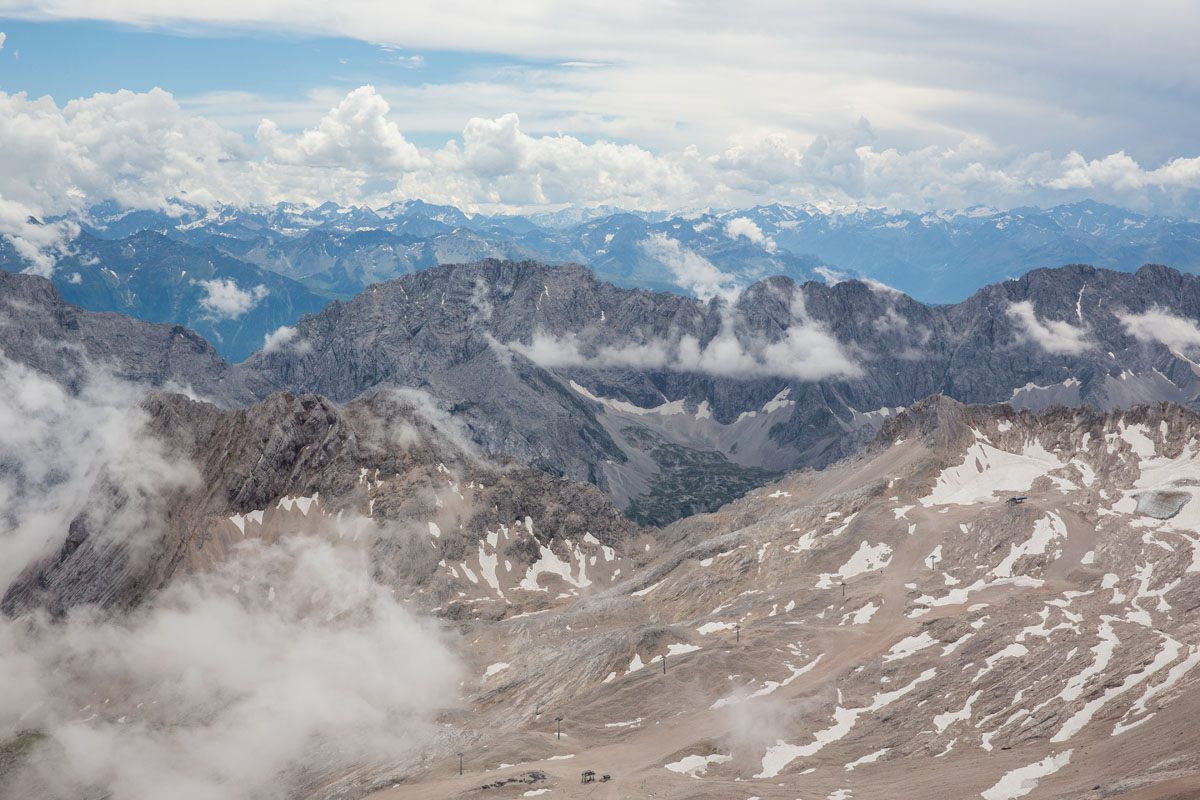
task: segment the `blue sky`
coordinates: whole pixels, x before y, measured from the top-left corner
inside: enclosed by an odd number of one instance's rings
[[[53,96],[59,103],[100,92],[114,92],[122,89],[143,92],[159,86],[183,101],[216,92],[243,92],[280,101],[301,101],[316,87],[349,91],[362,85],[415,86],[426,83],[451,83],[515,69],[552,68],[557,64],[496,54],[408,49],[345,38],[271,34],[256,30],[226,31],[209,29],[160,31],[95,21],[48,22],[0,20],[0,29],[6,33],[6,46],[0,53],[0,91]],[[419,131],[409,138],[431,147],[458,133],[458,127],[439,131]]]

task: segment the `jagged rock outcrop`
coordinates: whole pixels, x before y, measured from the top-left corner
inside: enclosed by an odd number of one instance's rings
[[[235,542],[251,534],[270,542],[292,530],[342,534],[357,519],[382,532],[373,543],[376,570],[395,585],[410,590],[420,585],[431,598],[448,598],[459,583],[435,574],[438,560],[461,560],[491,530],[523,526],[522,530],[505,538],[514,575],[539,559],[542,548],[559,551],[568,564],[585,535],[598,546],[625,551],[642,533],[595,488],[517,464],[503,464],[478,455],[452,423],[423,406],[428,399],[384,391],[341,405],[317,396],[274,395],[246,409],[225,410],[175,394],[152,394],[143,403],[148,419],[145,432],[176,462],[194,469],[197,477],[157,498],[126,498],[121,483],[101,481],[106,507],[136,501],[148,506],[149,540],[115,541],[102,535],[85,514],[74,520],[59,552],[28,569],[8,590],[1,605],[8,614],[39,606],[58,614],[84,602],[125,609],[141,603],[180,572],[201,569],[229,556]]]
[[[933,393],[968,402],[1008,402],[1034,409],[1056,404],[1116,408],[1163,399],[1193,405],[1200,391],[1196,368],[1185,356],[1158,342],[1134,339],[1122,317],[1161,308],[1188,319],[1200,316],[1200,280],[1163,267],[1146,267],[1132,275],[1080,266],[1043,270],[986,289],[955,306],[928,307],[896,292],[852,280],[831,286],[772,277],[745,290],[730,307],[674,295],[622,289],[600,282],[581,267],[489,261],[434,269],[378,286],[297,324],[302,347],[253,356],[244,367],[264,383],[347,398],[381,383],[419,385],[456,409],[486,449],[602,486],[624,503],[652,492],[664,469],[627,434],[633,428],[743,467],[774,470],[827,464],[863,445],[888,415]],[[1038,342],[1012,308],[1028,301],[1039,325],[1059,323],[1079,332],[1075,343]],[[735,352],[723,364],[716,355],[699,365],[684,365],[670,354],[686,339],[705,349],[728,336]],[[824,335],[788,351],[786,362],[764,369],[757,346],[784,341],[798,329]]]

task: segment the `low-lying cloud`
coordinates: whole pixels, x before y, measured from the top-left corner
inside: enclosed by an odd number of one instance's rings
[[[751,219],[744,217],[736,217],[728,221],[725,226],[725,232],[728,237],[733,238],[743,237],[753,243],[761,246],[769,252],[775,252],[776,246],[774,240],[764,234],[760,227]]]
[[[456,703],[460,667],[443,635],[413,616],[377,578],[370,556],[375,522],[350,514],[328,518],[338,529],[283,536],[273,544],[250,538],[233,546],[225,560],[208,571],[178,575],[131,612],[76,605],[59,619],[37,610],[0,617],[0,743],[23,732],[30,745],[0,778],[0,795],[55,800],[92,796],[123,800],[169,797],[185,800],[281,800],[299,795],[314,779],[366,763],[394,763],[437,732],[431,720],[439,709]],[[91,369],[72,392],[28,368],[0,358],[0,597],[19,585],[24,572],[60,550],[73,519],[86,519],[88,535],[130,552],[161,546],[173,500],[199,487],[198,470],[150,433],[140,390]],[[347,525],[360,534],[340,538]]]
[[[675,283],[704,302],[718,297],[729,301],[734,300],[742,288],[736,278],[722,271],[708,260],[683,245],[677,240],[660,233],[653,233],[641,245],[646,256],[666,267],[675,279]]]
[[[1089,340],[1087,328],[1074,326],[1064,321],[1054,320],[1040,320],[1037,316],[1031,301],[1022,301],[1008,305],[1007,314],[1017,326],[1019,339],[1035,344],[1048,353],[1059,355],[1077,355],[1091,349],[1093,345]]]
[[[1176,352],[1184,352],[1200,348],[1200,327],[1195,320],[1179,317],[1163,309],[1156,307],[1148,311],[1140,313],[1118,313],[1117,316],[1127,334],[1142,343],[1157,342]]]
[[[27,564],[42,559],[61,548],[72,520],[82,519],[95,536],[122,542],[133,551],[153,545],[153,534],[170,492],[193,486],[199,477],[191,465],[172,457],[158,441],[146,435],[147,417],[139,406],[141,395],[136,389],[95,369],[86,372],[83,386],[74,394],[44,375],[0,356],[0,495],[0,597]]]
[[[168,587],[151,605],[120,616],[82,607],[57,623],[42,617],[0,621],[0,668],[7,680],[0,702],[0,731],[36,730],[45,736],[12,782],[25,796],[51,799],[98,795],[120,800],[172,797],[190,800],[232,800],[293,797],[306,779],[355,764],[393,760],[431,734],[429,718],[454,699],[459,675],[455,660],[439,635],[407,612],[386,588],[374,581],[364,551],[310,537],[292,536],[270,546],[247,540],[218,569]]]
[[[556,336],[536,330],[529,345],[518,342],[508,343],[511,349],[544,368],[569,368],[659,370],[697,373],[740,379],[779,377],[805,381],[859,377],[863,370],[827,326],[807,315],[801,290],[797,289],[792,298],[792,322],[777,338],[735,332],[735,311],[724,305],[722,324],[718,334],[705,342],[690,334],[635,343],[595,344],[576,334]]]
[[[311,350],[311,344],[304,340],[299,338],[299,331],[294,327],[284,325],[265,335],[261,352],[265,354],[288,351],[299,353],[304,353]]]

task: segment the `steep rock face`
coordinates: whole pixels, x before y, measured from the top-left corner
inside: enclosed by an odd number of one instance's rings
[[[221,403],[238,404],[276,392],[315,393],[345,402],[381,386],[422,388],[463,421],[484,451],[599,486],[645,520],[659,521],[718,506],[782,470],[823,466],[863,446],[888,416],[933,393],[968,402],[1005,402],[1029,409],[1082,404],[1106,410],[1166,400],[1194,407],[1200,394],[1200,380],[1188,337],[1156,341],[1161,323],[1130,325],[1131,315],[1163,313],[1180,318],[1183,332],[1200,317],[1200,280],[1157,265],[1130,274],[1077,266],[1040,271],[983,290],[958,305],[929,307],[892,290],[858,281],[799,284],[779,276],[750,286],[731,303],[614,287],[579,266],[552,267],[534,262],[487,261],[431,269],[371,288],[299,321],[293,337],[231,369],[178,353],[189,335],[178,332],[179,344],[150,333],[90,346],[152,383],[171,379]],[[12,357],[45,367],[46,359],[20,340],[6,343]],[[51,315],[63,313],[61,301],[41,291],[31,303]],[[679,482],[676,466],[687,462],[705,474],[700,480]],[[50,327],[44,338],[74,336]],[[679,495],[674,509],[658,501]]]
[[[75,518],[60,550],[44,562],[32,565],[7,591],[2,606],[9,613],[42,606],[57,614],[83,602],[124,609],[141,603],[180,572],[203,568],[230,556],[236,543],[251,535],[269,542],[297,531],[329,536],[368,536],[376,570],[400,589],[447,601],[467,586],[462,578],[439,571],[438,560],[459,559],[501,526],[517,532],[504,536],[513,577],[556,549],[567,564],[582,558],[577,549],[586,536],[599,547],[625,553],[643,533],[617,511],[598,489],[517,465],[504,465],[479,457],[454,425],[428,408],[420,396],[382,392],[340,406],[320,397],[276,394],[249,408],[228,411],[174,394],[152,394],[145,400],[146,432],[171,458],[196,470],[196,479],[155,498],[133,497],[120,482],[99,481],[100,505],[117,509],[132,501],[147,507],[147,536],[136,542],[115,541],[90,528],[86,514]],[[509,601],[488,612],[503,616],[514,605]],[[547,602],[535,593],[528,601]]]
[[[323,313],[300,321],[296,329],[304,347],[254,356],[243,368],[267,381],[346,401],[377,385],[404,385],[423,389],[446,402],[471,428],[474,438],[488,450],[579,479],[596,480],[595,464],[604,458],[622,458],[620,451],[596,421],[591,405],[547,371],[499,346],[491,328],[506,338],[529,322],[527,314],[504,319],[507,310],[536,306],[550,283],[587,301],[602,286],[578,267],[564,272],[541,265],[485,262],[472,268],[426,271],[398,281],[374,286],[347,303],[335,303]]]
[[[1168,400],[1188,405],[1200,397],[1193,362],[1161,342],[1141,341],[1131,336],[1121,316],[1159,310],[1193,321],[1200,317],[1200,279],[1161,265],[1147,265],[1131,275],[1077,264],[1061,268],[1036,270],[1017,280],[989,286],[962,303],[946,308],[945,314],[961,338],[945,369],[945,393],[969,403],[1010,400],[1022,407],[1038,408],[1072,399],[1061,390],[1072,389],[1076,400],[1101,409],[1128,407],[1138,403]],[[1007,313],[1012,303],[1030,302],[1040,320],[1064,322],[1084,331],[1078,351],[1053,351],[1029,342],[1020,324]],[[1013,388],[1010,398],[997,396],[1007,387]]]
[[[43,278],[0,271],[0,351],[8,358],[36,369],[68,385],[77,385],[91,365],[112,371],[118,378],[153,387],[192,391],[224,402],[241,403],[252,402],[255,394],[202,336],[179,325],[155,325],[118,314],[89,312],[65,302],[55,286]]]
[[[1200,394],[1200,380],[1187,356],[1160,343],[1133,338],[1121,315],[1161,309],[1192,320],[1200,316],[1200,280],[1163,267],[1146,267],[1132,275],[1080,266],[1035,271],[1018,280],[986,288],[958,306],[928,307],[894,291],[856,281],[828,285],[771,278],[740,293],[733,305],[611,287],[580,267],[487,261],[478,264],[442,267],[379,286],[297,324],[299,347],[253,356],[244,367],[265,384],[350,398],[376,384],[422,385],[463,415],[484,447],[559,473],[598,483],[624,503],[652,491],[663,465],[646,461],[627,433],[631,427],[747,468],[772,470],[825,465],[861,446],[889,414],[930,394],[942,393],[966,402],[1008,402],[1030,408],[1085,403],[1104,410],[1164,399],[1192,405]],[[767,347],[784,346],[797,331],[809,335],[767,366]],[[698,362],[682,364],[681,347],[689,339],[705,354]],[[1033,335],[1054,325],[1070,326],[1066,342]],[[1026,302],[1035,326],[1016,312]]]

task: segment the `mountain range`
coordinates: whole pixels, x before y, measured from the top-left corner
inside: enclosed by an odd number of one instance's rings
[[[5,338],[3,351],[15,361],[67,371],[71,356],[60,353],[64,337],[116,365],[117,374],[193,393],[228,407],[244,406],[281,390],[347,402],[386,387],[418,388],[459,420],[482,451],[600,487],[637,521],[658,524],[715,507],[791,469],[825,466],[863,446],[889,416],[929,395],[941,394],[968,403],[1006,402],[1024,409],[1083,404],[1106,410],[1165,400],[1195,408],[1200,396],[1200,369],[1192,359],[1200,342],[1200,279],[1159,265],[1127,273],[1077,266],[1040,271],[985,288],[959,304],[930,307],[888,288],[854,279],[830,284],[775,277],[753,284],[732,299],[702,301],[677,294],[622,288],[602,281],[583,267],[494,260],[433,268],[380,284],[301,319],[270,346],[231,366],[186,329],[162,327],[70,307],[43,278],[6,276],[9,325],[45,332],[42,336]]]
[[[197,796],[409,799],[450,796],[795,797],[1171,798],[1200,791],[1193,710],[1200,645],[1189,614],[1200,602],[1196,485],[1200,475],[1200,278],[1158,264],[1124,272],[1079,265],[1034,270],[950,304],[928,305],[872,280],[801,281],[778,275],[701,298],[612,284],[583,266],[491,259],[432,267],[373,285],[271,332],[267,345],[235,364],[190,328],[76,306],[47,278],[0,272],[0,387],[3,391],[0,665],[14,689],[0,705],[0,794],[27,797],[152,797],[186,781]],[[156,232],[123,238],[182,244]]]
[[[1200,224],[1189,220],[1148,216],[1092,202],[1005,211],[977,208],[941,213],[918,213],[875,208],[834,210],[777,204],[737,210],[668,215],[603,208],[527,215],[469,214],[452,207],[407,200],[379,208],[282,204],[272,207],[199,206],[179,201],[167,211],[128,210],[107,202],[70,219],[81,227],[77,239],[67,243],[52,277],[67,300],[93,311],[117,311],[151,321],[185,325],[207,337],[227,360],[240,361],[263,345],[266,335],[322,307],[331,299],[348,299],[369,286],[439,265],[471,262],[487,258],[582,264],[616,286],[707,296],[716,288],[733,291],[774,275],[830,282],[851,277],[877,281],[929,304],[958,303],[985,286],[1041,268],[1076,262],[1129,272],[1146,263],[1167,263],[1187,273],[1200,269]],[[0,242],[0,268],[19,272],[28,266],[7,243]]]

